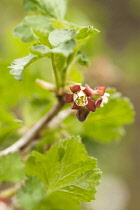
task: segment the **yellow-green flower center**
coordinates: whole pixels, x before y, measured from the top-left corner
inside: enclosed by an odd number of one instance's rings
[[[79,91],[73,94],[73,99],[75,103],[79,106],[84,106],[88,103],[86,93],[85,95],[85,91],[84,93],[81,89],[81,91]]]

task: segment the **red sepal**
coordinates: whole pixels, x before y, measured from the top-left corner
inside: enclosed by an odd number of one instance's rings
[[[94,94],[94,90],[92,89],[86,84],[85,89],[83,91],[85,92],[88,97],[93,95]]]
[[[80,91],[81,89],[80,85],[73,85],[75,86],[71,86],[70,89],[73,93]]]
[[[106,88],[103,86],[99,86],[95,88],[96,92],[96,94],[104,95],[105,91]]]
[[[92,99],[88,98],[88,104],[86,106],[90,111],[95,112],[96,108],[95,103]]]
[[[65,103],[69,103],[73,102],[73,94],[68,94],[68,92],[65,96]]]
[[[98,101],[97,100],[95,104],[97,109],[98,108],[99,108],[101,104],[103,99],[102,98],[100,99]]]

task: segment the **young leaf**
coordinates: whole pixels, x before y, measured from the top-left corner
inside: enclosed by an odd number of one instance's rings
[[[35,209],[38,204],[42,201],[45,196],[46,192],[45,193],[45,189],[42,182],[36,177],[30,177],[25,183],[25,187],[18,190],[17,194],[17,198],[19,202],[19,203],[23,208],[28,210],[31,209]]]
[[[97,109],[95,113],[90,115],[88,119],[84,124],[84,131],[88,137],[93,138],[99,141],[106,143],[114,140],[117,139],[123,135],[124,135],[124,127],[122,127],[126,124],[132,123],[134,119],[134,112],[133,107],[131,103],[128,98],[122,97],[121,94],[117,93],[114,92],[111,96],[108,103],[104,105],[104,107]]]
[[[10,154],[0,157],[0,182],[4,181],[17,182],[22,181],[25,175],[25,168],[24,164],[21,160],[20,155],[16,153],[12,153],[14,154]]]
[[[38,28],[34,29],[36,28],[32,29],[32,31],[34,35],[38,41],[40,43],[49,47],[50,49],[51,46],[48,39],[49,33],[49,29],[48,32],[45,28],[45,31],[42,27],[41,29]]]
[[[78,61],[81,65],[88,66],[89,66],[89,60],[82,52],[78,52],[77,57],[78,55]]]
[[[58,19],[63,19],[65,15],[66,9],[66,0],[58,0],[60,1],[56,0],[24,0],[24,4],[25,12],[28,14],[40,14],[51,17]]]
[[[32,54],[31,54],[27,56],[22,58],[19,58],[13,61],[13,63],[7,68],[11,68],[12,70],[11,69],[10,74],[14,75],[15,77],[15,79],[20,80],[21,80],[23,71],[25,70],[25,68],[33,62],[37,60],[37,56]]]
[[[45,185],[48,194],[51,194],[53,192],[65,192],[70,195],[75,199],[87,202],[95,198],[95,193],[96,191],[95,186],[99,184],[99,181],[101,173],[99,169],[97,168],[96,163],[96,159],[88,156],[84,146],[81,142],[80,137],[72,137],[65,140],[61,140],[55,145],[44,155],[34,151],[27,161],[27,165],[26,169],[27,175],[33,176],[37,176]]]
[[[76,39],[80,41],[83,39],[90,37],[96,34],[97,33],[101,32],[93,26],[83,26],[79,25],[66,21],[62,21],[51,19],[53,20],[50,20],[54,29],[65,30],[66,27],[69,30],[74,30],[77,35],[76,34]]]
[[[44,45],[38,45],[34,47],[31,48],[31,51],[33,54],[41,56],[41,57],[46,56],[52,53],[55,54],[59,54],[64,56],[67,57],[74,52],[74,47],[75,49],[76,44],[74,40],[70,40],[65,42],[64,42],[60,44],[56,47],[52,49],[51,49]]]
[[[77,40],[81,40],[92,36],[97,33],[99,33],[99,30],[95,28],[92,26],[88,26],[84,27],[80,28],[80,29],[76,37]]]
[[[70,22],[64,20],[63,21],[60,21],[55,19],[51,19],[50,21],[51,21],[52,25],[54,29],[71,29],[72,27],[70,26]],[[73,27],[74,28],[74,27]]]
[[[13,32],[15,37],[17,38],[21,38],[21,41],[23,42],[27,42],[34,41],[32,40],[36,39],[36,37],[33,31],[34,30],[42,30],[44,33],[45,34],[51,31],[52,29],[52,28],[49,18],[44,16],[26,16],[20,24],[19,24],[15,27]]]
[[[54,47],[56,47],[60,44],[67,41],[71,40],[75,35],[75,31],[73,30],[68,30],[66,29],[62,30],[58,29],[53,31],[49,34],[49,40],[50,44]]]
[[[48,47],[44,45],[35,45],[37,46],[32,46],[30,50],[32,54],[34,54],[42,57],[46,56],[51,53],[51,49]]]
[[[74,48],[76,47],[76,44],[74,40],[72,38],[71,40],[64,42],[59,45],[55,48],[52,49],[52,52],[55,54],[61,54],[65,56],[66,57],[67,57],[74,52]]]

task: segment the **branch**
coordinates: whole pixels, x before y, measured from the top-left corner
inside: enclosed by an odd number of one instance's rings
[[[41,119],[22,137],[16,142],[12,145],[4,150],[0,152],[0,156],[7,155],[8,153],[12,153],[24,150],[25,147],[29,145],[32,140],[36,138],[42,129],[56,116],[60,110],[64,105],[65,104],[64,100],[64,96],[58,96],[58,103]]]
[[[63,110],[59,112],[57,116],[55,116],[48,124],[47,122],[47,127],[52,128],[54,128],[60,125],[61,125],[62,121],[70,115],[73,114],[75,114],[75,110],[73,110],[69,108],[64,110]],[[25,146],[27,147],[24,147],[24,152],[28,151],[30,148],[34,146],[36,139],[32,139],[32,141],[30,141],[28,145]]]
[[[70,108],[63,110],[55,117],[48,123],[48,127],[50,128],[54,128],[60,125],[64,119],[68,117],[70,114],[74,114],[75,112],[75,110],[73,110]]]
[[[19,183],[16,183],[14,186],[10,187],[9,188],[2,191],[0,191],[0,198],[9,198],[15,195],[18,189],[19,189],[24,186],[23,183],[23,182]]]

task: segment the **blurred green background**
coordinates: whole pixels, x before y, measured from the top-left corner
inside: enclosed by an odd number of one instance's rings
[[[83,47],[83,51],[90,57],[91,63],[88,69],[81,67],[85,82],[90,84],[91,88],[97,85],[113,86],[124,95],[129,97],[134,105],[137,116],[134,124],[126,128],[126,134],[121,141],[116,141],[109,144],[103,144],[95,142],[91,142],[90,139],[83,139],[90,154],[98,159],[98,165],[102,170],[104,174],[97,195],[97,200],[89,205],[89,209],[102,210],[140,210],[140,183],[139,179],[140,175],[140,146],[139,135],[140,113],[139,109],[140,103],[139,95],[140,81],[140,1],[136,0],[119,0],[115,1],[109,0],[71,0],[69,3],[67,19],[73,22],[83,25],[92,24],[102,32],[94,38],[88,41],[87,45]],[[24,74],[23,82],[16,81],[9,73],[7,67],[14,59],[19,58],[28,54],[28,44],[24,44],[13,37],[12,31],[15,25],[21,21],[24,15],[22,4],[22,0],[0,0],[0,23],[1,27],[0,38],[0,70],[1,74],[0,79],[0,113],[2,121],[5,123],[0,132],[1,140],[1,149],[10,144],[18,139],[18,135],[14,132],[23,124],[29,126],[34,122],[50,108],[54,101],[52,94],[43,90],[35,84],[35,79],[38,78],[49,81],[53,80],[50,61],[42,60],[31,66]],[[13,118],[12,114],[22,121],[16,121],[15,124],[11,123]],[[77,70],[77,74],[74,79],[78,82],[77,79],[82,80]],[[7,125],[11,127],[7,133]],[[46,74],[46,67],[49,72],[49,74]],[[7,114],[6,118],[3,109]],[[39,106],[40,113],[37,112]],[[10,111],[11,115],[6,111]]]

